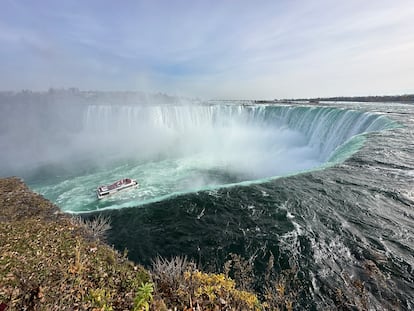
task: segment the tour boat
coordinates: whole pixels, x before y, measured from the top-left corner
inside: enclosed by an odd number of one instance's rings
[[[128,178],[124,178],[124,179],[119,180],[110,185],[103,185],[98,187],[96,191],[98,199],[101,199],[121,191],[133,188],[137,188],[139,186],[136,180]]]

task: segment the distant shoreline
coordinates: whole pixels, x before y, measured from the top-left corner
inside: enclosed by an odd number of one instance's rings
[[[328,101],[332,101],[339,102],[337,101],[348,102],[393,102],[410,103],[414,103],[414,94],[409,94],[405,95],[396,95],[374,96],[355,96],[333,97],[320,97],[316,98],[298,99],[291,99],[294,101],[307,101],[311,103],[318,102]]]
[[[213,101],[230,102],[244,102],[242,101],[260,103],[280,102],[307,103],[330,102],[389,102],[414,103],[414,94],[392,95],[347,96],[299,98],[263,99],[205,99],[184,97],[171,95],[159,92],[157,93],[149,93],[137,91],[104,91],[92,90],[84,91],[77,88],[57,89],[52,88],[46,91],[33,91],[29,90],[13,91],[0,91],[0,104],[12,101],[19,103],[23,101],[32,103],[45,101],[49,103],[56,101],[68,101],[76,99],[76,103],[88,101],[93,101],[99,103],[109,103],[120,99],[125,103],[131,104],[142,103],[150,104],[154,101],[161,103],[177,104],[183,101],[209,102]]]

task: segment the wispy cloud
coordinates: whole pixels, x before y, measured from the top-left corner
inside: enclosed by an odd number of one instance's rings
[[[156,1],[125,1],[121,3],[110,1],[29,2],[25,1],[5,1],[0,12],[0,60],[3,69],[0,73],[1,88],[47,88],[51,86],[78,86],[82,88],[156,90],[209,97],[241,98],[260,98],[336,95],[355,93],[386,93],[409,89],[414,82],[407,69],[413,69],[414,61],[409,55],[414,55],[414,7],[410,1],[356,1],[333,2],[326,0],[308,1],[288,0],[255,2],[247,1]],[[21,74],[21,67],[26,68],[25,75]],[[375,71],[376,79],[371,79]]]

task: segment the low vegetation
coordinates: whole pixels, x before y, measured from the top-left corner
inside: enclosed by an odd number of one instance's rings
[[[147,271],[127,260],[126,256],[118,253],[98,240],[104,235],[108,223],[102,219],[86,223],[79,222],[62,213],[53,205],[39,196],[34,194],[18,179],[2,179],[0,183],[0,217],[1,221],[0,232],[0,298],[1,310],[141,310],[145,305],[140,297],[143,288],[149,288],[150,276]]]
[[[154,260],[152,271],[150,272],[128,260],[125,254],[120,254],[103,242],[110,227],[110,219],[98,217],[87,221],[77,217],[72,217],[60,212],[58,208],[40,196],[30,191],[23,182],[16,178],[0,179],[0,268],[0,310],[176,310],[261,310],[261,306],[256,295],[246,290],[240,290],[235,281],[224,274],[209,274],[198,270],[195,264],[182,257],[177,257],[170,260],[159,258]]]
[[[153,262],[151,273],[155,284],[155,294],[154,305],[158,306],[157,310],[162,310],[163,305],[177,306],[179,310],[262,310],[261,305],[256,295],[251,292],[240,289],[236,284],[236,282],[224,274],[211,274],[200,271],[193,262],[189,261],[184,257],[175,257],[170,260],[158,258]]]

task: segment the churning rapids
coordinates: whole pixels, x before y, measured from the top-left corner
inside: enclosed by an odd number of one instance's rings
[[[49,118],[47,123],[37,120],[27,134],[27,140],[6,131],[17,126],[4,126],[0,144],[9,151],[2,156],[2,175],[13,173],[21,175],[32,188],[57,204],[64,211],[92,217],[98,213],[109,215],[113,223],[108,241],[120,250],[127,248],[131,259],[148,265],[155,256],[186,255],[205,267],[221,268],[231,252],[239,254],[253,263],[259,291],[263,289],[265,271],[270,257],[274,256],[273,273],[288,276],[287,271],[294,276],[289,289],[296,292],[297,308],[302,309],[414,309],[414,106],[396,103],[329,103],[317,106],[293,104],[256,104],[252,102],[211,102],[202,105],[181,104],[145,105],[84,104],[63,114],[41,112],[38,118]],[[141,187],[100,201],[96,199],[94,188],[124,177],[137,179]],[[25,146],[13,146],[11,139],[25,141]],[[24,164],[19,166],[11,164],[17,160]]]

